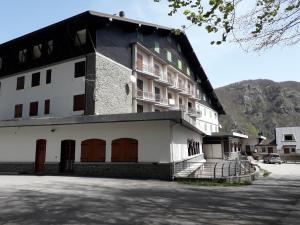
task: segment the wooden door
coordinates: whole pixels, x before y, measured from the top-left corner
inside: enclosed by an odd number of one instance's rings
[[[35,172],[38,173],[43,172],[45,167],[45,163],[46,149],[46,140],[42,139],[36,141],[36,148],[35,165]]]
[[[138,160],[138,141],[134,139],[126,138],[121,138],[123,139],[119,139],[112,141],[112,154],[111,161],[114,162],[137,162]]]
[[[289,148],[284,148],[284,154],[289,154],[290,152]]]
[[[73,140],[65,140],[61,142],[61,151],[60,168],[60,172],[64,173],[67,172],[72,172],[73,170],[73,166],[75,159],[75,141]]]
[[[105,161],[105,157],[106,143],[104,140],[96,139],[88,139],[90,140],[86,140],[81,143],[81,162],[103,162]]]

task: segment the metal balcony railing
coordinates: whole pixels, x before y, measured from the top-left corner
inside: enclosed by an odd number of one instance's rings
[[[139,62],[137,62],[137,70],[144,72],[153,74],[154,72],[154,68],[151,66],[150,65]]]
[[[156,102],[164,105],[168,105],[169,103],[168,104],[168,99],[164,98],[159,94],[156,94],[155,96],[155,100]]]
[[[137,90],[137,98],[141,99],[154,101],[155,100],[154,95],[152,92],[148,92],[141,90]]]
[[[179,109],[183,111],[184,112],[186,112],[186,106],[182,104],[179,104]]]

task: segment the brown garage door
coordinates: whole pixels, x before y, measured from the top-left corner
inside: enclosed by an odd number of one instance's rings
[[[104,162],[105,160],[105,155],[106,143],[104,140],[96,139],[90,139],[83,141],[81,144],[81,162]]]
[[[42,139],[40,139],[36,141],[36,148],[35,165],[35,171],[36,173],[43,172],[44,170],[45,165],[46,147],[46,140]]]
[[[126,138],[120,138],[122,139],[117,139],[112,141],[112,154],[111,161],[114,162],[137,162],[138,160],[138,141],[134,139]]]

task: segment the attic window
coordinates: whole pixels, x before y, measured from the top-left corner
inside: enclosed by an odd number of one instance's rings
[[[53,40],[50,40],[50,42],[49,40],[47,44],[48,46],[47,52],[49,56],[50,55],[53,53]]]
[[[35,45],[33,48],[33,57],[36,59],[40,58],[42,54],[42,44],[37,44],[39,45]]]
[[[155,42],[155,50],[157,53],[161,53],[160,52],[159,42]]]
[[[139,32],[137,32],[137,37],[138,41],[143,42],[143,34]]]
[[[284,137],[284,141],[295,141],[295,138],[293,134],[285,134]]]
[[[167,57],[168,61],[172,62],[172,55],[170,51],[167,51]]]
[[[20,50],[19,53],[19,63],[25,63],[26,62],[27,50],[28,49],[22,49],[24,50]]]
[[[177,48],[178,52],[182,53],[181,52],[181,47],[178,43]]]
[[[178,59],[178,67],[181,71],[182,67],[182,61]]]
[[[80,46],[86,44],[86,29],[82,29],[84,30],[80,30],[76,32],[75,43],[76,46]]]
[[[186,68],[187,74],[188,75],[190,76],[190,71],[189,67]]]

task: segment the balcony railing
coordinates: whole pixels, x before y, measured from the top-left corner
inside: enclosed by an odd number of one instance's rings
[[[170,104],[168,102],[168,99],[164,98],[159,94],[156,94],[155,97],[155,101],[160,104],[166,105]]]
[[[154,72],[154,68],[151,66],[150,65],[139,62],[137,62],[137,70],[144,72],[153,74]]]
[[[188,107],[188,114],[195,115],[193,116],[201,117],[202,113],[202,112],[197,110],[197,109],[192,107]]]
[[[179,109],[184,112],[186,111],[186,106],[182,104],[179,104]]]
[[[153,101],[155,100],[154,95],[152,92],[148,92],[141,90],[137,90],[137,98],[146,100]]]

